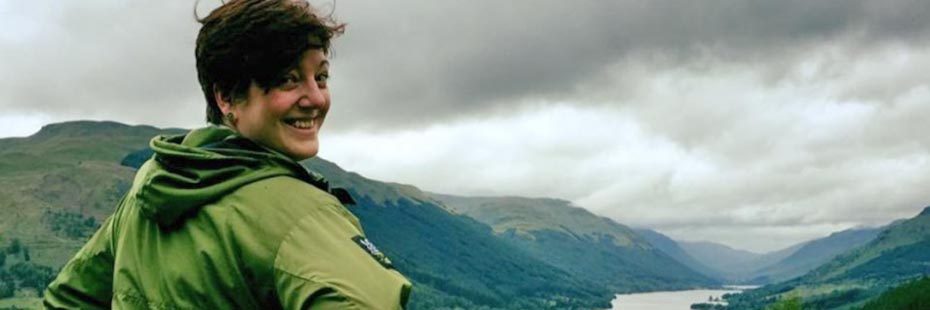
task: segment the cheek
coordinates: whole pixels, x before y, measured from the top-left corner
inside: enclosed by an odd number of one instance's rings
[[[300,97],[296,94],[292,92],[272,91],[268,96],[266,101],[268,104],[267,108],[274,113],[286,113],[291,107],[295,105],[298,101]]]

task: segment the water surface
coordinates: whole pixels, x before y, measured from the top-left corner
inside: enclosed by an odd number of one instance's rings
[[[727,287],[730,289],[720,290],[696,290],[642,293],[617,295],[612,302],[612,309],[617,310],[688,310],[693,303],[708,303],[709,297],[719,298],[726,293],[737,293],[742,291],[743,287]]]

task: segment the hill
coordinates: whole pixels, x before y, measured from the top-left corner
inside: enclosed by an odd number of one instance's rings
[[[31,249],[33,262],[49,266],[61,266],[83,243],[83,239],[95,230],[96,225],[108,216],[117,202],[130,185],[134,169],[119,165],[120,160],[129,152],[146,147],[150,138],[160,133],[180,133],[177,129],[162,130],[149,126],[130,126],[113,122],[100,122],[81,121],[48,125],[31,137],[0,139],[0,212],[5,215],[0,218],[0,237],[7,240],[19,239]],[[76,224],[94,222],[86,228]]]
[[[863,245],[874,239],[883,228],[861,228],[846,230],[834,233],[826,237],[814,240],[806,243],[792,254],[773,265],[763,268],[755,273],[752,283],[774,283],[798,277],[822,265],[838,255]]]
[[[437,194],[430,194],[434,198],[441,201],[451,208],[491,226],[496,234],[515,246],[528,251],[548,263],[619,293],[664,289],[681,289],[716,286],[718,282],[691,269],[659,250],[629,228],[604,217],[597,216],[582,208],[572,206],[568,201],[542,198],[502,197],[466,197]]]
[[[874,238],[882,228],[858,228],[834,233],[826,237],[803,242],[777,251],[761,254],[735,249],[722,244],[711,242],[679,242],[653,230],[647,229],[637,229],[636,232],[662,251],[683,264],[710,277],[729,283],[737,283],[757,285],[774,283],[797,277],[825,263],[837,255],[866,243]]]
[[[722,282],[725,278],[720,272],[705,265],[689,254],[680,246],[678,242],[665,235],[654,230],[643,228],[633,230],[639,235],[643,237],[648,242],[658,249],[684,265],[704,275]]]
[[[900,285],[913,279],[930,275],[930,206],[913,218],[892,223],[879,232],[875,238],[864,245],[844,253],[801,277],[749,291],[731,298],[732,309],[756,309],[785,296],[800,296],[806,307],[821,309],[845,309],[863,304],[889,288]]]
[[[410,309],[443,307],[484,308],[607,308],[614,293],[548,263],[498,237],[489,226],[463,215],[453,213],[412,186],[375,181],[343,170],[334,164],[321,159],[314,159],[303,163],[310,169],[325,175],[334,186],[346,187],[359,203],[349,209],[358,216],[370,239],[394,261],[396,267],[415,283]],[[20,243],[23,248],[1,266],[0,288],[13,285],[21,289],[42,286],[76,251],[96,228],[111,212],[131,183],[135,167],[148,157],[147,142],[157,134],[179,134],[181,130],[162,130],[148,126],[131,126],[110,122],[70,122],[46,126],[35,135],[24,138],[0,139],[0,214],[0,244]]]
[[[717,277],[734,284],[765,284],[754,281],[759,278],[755,275],[761,270],[773,265],[794,253],[803,246],[804,242],[779,250],[761,254],[733,248],[723,244],[706,241],[692,242],[684,241],[679,243],[682,249],[700,263],[708,267]]]

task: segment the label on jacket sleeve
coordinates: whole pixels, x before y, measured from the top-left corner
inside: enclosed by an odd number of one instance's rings
[[[377,248],[373,243],[366,238],[362,236],[356,236],[351,239],[375,259],[378,263],[387,268],[393,269],[393,266],[390,260],[381,252]]]

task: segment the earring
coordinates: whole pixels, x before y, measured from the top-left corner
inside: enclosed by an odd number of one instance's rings
[[[225,114],[225,118],[229,124],[235,124],[236,120],[236,115],[231,112]]]

